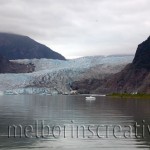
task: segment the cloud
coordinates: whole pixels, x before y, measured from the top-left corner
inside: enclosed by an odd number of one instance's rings
[[[150,4],[150,0],[128,0],[124,1],[116,0],[57,0],[29,0],[31,1],[23,0],[0,0],[0,32],[10,32],[20,34],[27,35],[36,40],[45,44],[54,50],[68,57],[82,56],[91,55],[103,55],[116,54],[135,53],[136,48],[138,44],[144,40],[149,36],[150,28],[150,10],[149,8]]]

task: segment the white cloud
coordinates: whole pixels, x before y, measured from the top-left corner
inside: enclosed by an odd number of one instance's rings
[[[119,0],[52,0],[29,0],[31,1],[23,0],[0,0],[0,32],[10,32],[27,35],[33,38],[38,41],[43,43],[50,47],[54,50],[68,57],[72,57],[90,55],[103,55],[127,53],[134,53],[138,44],[148,37],[150,32],[150,10],[149,8],[150,4],[150,0],[125,0],[127,1]]]

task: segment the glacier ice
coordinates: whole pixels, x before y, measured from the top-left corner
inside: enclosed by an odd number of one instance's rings
[[[10,74],[0,74],[0,95],[5,94],[48,94],[53,95],[58,94],[69,93],[71,89],[70,88],[69,84],[70,86],[71,82],[89,78],[103,78],[108,75],[116,73],[122,70],[127,64],[132,62],[134,56],[130,55],[124,55],[120,56],[115,55],[117,56],[91,56],[68,60],[62,61],[64,60],[42,59],[35,59],[27,60],[29,59],[19,60],[11,60],[20,63],[27,64],[31,63],[35,65],[35,71],[32,73]]]

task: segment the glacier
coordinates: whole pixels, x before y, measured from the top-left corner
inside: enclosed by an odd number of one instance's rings
[[[74,59],[66,60],[43,59],[36,59],[12,60],[10,61],[26,64],[32,63],[35,67],[35,71],[31,73],[11,74],[0,74],[0,95],[5,94],[40,94],[47,94],[51,95],[62,94],[69,94],[71,90],[70,88],[70,84],[75,81],[78,81],[82,79],[94,78],[98,79],[102,79],[111,74],[112,74],[116,73],[120,71],[129,63],[131,63],[134,57],[133,55],[113,55],[111,56],[91,56]]]

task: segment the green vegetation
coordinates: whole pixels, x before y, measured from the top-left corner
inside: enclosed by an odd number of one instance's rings
[[[146,98],[150,99],[150,94],[140,93],[135,94],[125,93],[114,93],[106,95],[107,96],[113,97],[124,98],[142,98],[140,99],[145,98]]]

